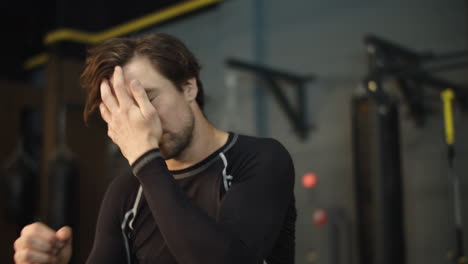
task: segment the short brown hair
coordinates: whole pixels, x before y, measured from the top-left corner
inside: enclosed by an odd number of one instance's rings
[[[103,79],[109,79],[113,73],[115,66],[123,66],[128,62],[136,55],[146,56],[151,62],[157,71],[169,80],[181,91],[184,83],[189,79],[195,77],[197,82],[198,90],[196,101],[201,109],[203,109],[204,103],[204,95],[202,83],[199,78],[200,66],[197,59],[181,41],[170,35],[162,33],[155,33],[136,38],[116,38],[110,39],[90,48],[86,59],[85,68],[80,78],[81,84],[87,93],[87,97],[83,115],[85,122],[101,102],[100,91],[100,84]]]

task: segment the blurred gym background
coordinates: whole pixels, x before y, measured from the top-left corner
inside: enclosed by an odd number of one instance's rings
[[[86,127],[81,117],[85,95],[79,84],[86,47],[115,36],[132,36],[152,32],[167,32],[183,40],[200,60],[203,67],[201,76],[207,96],[206,114],[213,123],[222,129],[252,135],[274,137],[285,145],[293,157],[296,171],[296,199],[298,209],[296,263],[345,264],[376,264],[397,263],[420,264],[465,263],[468,216],[468,100],[468,2],[461,0],[305,0],[285,1],[277,0],[69,1],[5,1],[1,3],[3,35],[1,43],[0,88],[0,264],[12,263],[13,242],[24,225],[39,220],[56,227],[66,223],[75,229],[74,263],[84,263],[93,241],[94,228],[101,199],[109,181],[130,169],[116,147],[106,136],[106,127],[96,114]]]

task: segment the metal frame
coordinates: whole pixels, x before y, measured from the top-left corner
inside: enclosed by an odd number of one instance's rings
[[[432,75],[431,70],[437,71],[454,69],[468,66],[468,51],[460,51],[438,55],[431,52],[417,52],[400,45],[378,37],[374,35],[368,35],[364,37],[364,42],[367,48],[369,67],[369,75],[365,78],[366,86],[370,92],[379,93],[382,85],[377,85],[373,87],[369,87],[369,82],[379,83],[387,76],[396,77],[403,95],[409,104],[410,113],[418,125],[423,126],[425,122],[426,109],[424,99],[425,90],[423,89],[423,85],[429,86],[441,91],[447,88],[453,89],[462,108],[463,109],[468,109],[468,88],[455,83]],[[424,63],[439,63],[444,62],[445,64],[427,69],[424,68]],[[459,61],[447,65],[447,61],[455,59],[465,59],[465,61]]]
[[[231,68],[237,69],[250,72],[254,74],[266,83],[268,87],[291,122],[296,132],[301,139],[306,139],[310,130],[314,126],[307,123],[307,116],[306,112],[307,106],[307,101],[305,88],[307,83],[315,80],[316,79],[314,75],[301,76],[292,73],[254,64],[231,58],[226,60],[226,65]],[[288,82],[293,85],[293,89],[295,89],[296,97],[295,102],[291,102],[286,95],[280,83],[280,80]]]

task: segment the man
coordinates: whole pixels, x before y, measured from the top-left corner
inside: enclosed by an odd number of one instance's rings
[[[195,57],[180,41],[167,34],[154,34],[135,39],[118,38],[107,41],[90,50],[82,77],[82,83],[88,94],[84,120],[99,106],[102,117],[108,125],[108,135],[118,146],[132,168],[134,174],[117,177],[108,188],[102,203],[97,223],[94,245],[87,262],[91,264],[114,263],[198,263],[209,264],[232,263],[294,263],[294,228],[296,216],[293,191],[294,183],[294,167],[288,152],[275,140],[250,137],[222,131],[209,124],[203,113],[203,92],[199,74],[200,67]],[[71,228],[65,227],[55,232],[41,222],[26,226],[14,246],[16,263],[68,263],[71,253]]]

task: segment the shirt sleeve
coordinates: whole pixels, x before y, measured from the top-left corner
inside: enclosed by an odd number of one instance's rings
[[[98,264],[107,263],[126,264],[127,257],[119,221],[122,217],[121,214],[123,206],[122,192],[126,190],[124,183],[124,175],[113,180],[106,192],[102,201],[99,213],[96,227],[94,243],[90,254],[86,262],[88,264]]]
[[[170,250],[180,264],[202,264],[237,263],[254,264],[263,263],[263,258],[270,252],[282,226],[289,205],[293,198],[294,178],[294,167],[288,152],[275,140],[265,140],[257,147],[257,151],[249,152],[251,156],[246,158],[247,162],[238,170],[231,188],[226,194],[223,199],[217,220],[210,217],[191,200],[178,185],[168,170],[158,150],[152,150],[146,153],[133,164],[134,173],[142,185],[144,194],[154,218]]]

